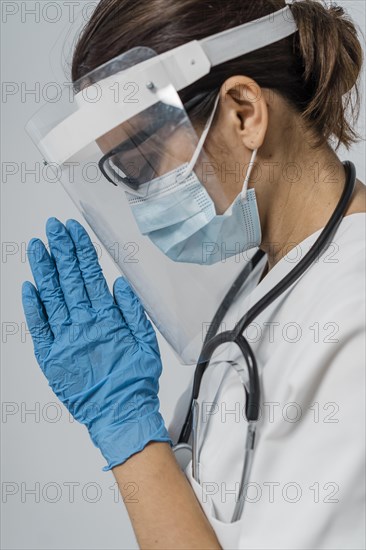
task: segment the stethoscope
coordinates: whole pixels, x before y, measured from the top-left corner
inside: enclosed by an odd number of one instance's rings
[[[241,518],[243,511],[245,499],[245,489],[249,481],[255,443],[256,427],[260,412],[261,394],[258,366],[253,352],[243,333],[255,319],[302,276],[312,264],[317,261],[330,243],[344,216],[355,188],[356,180],[356,170],[353,163],[347,161],[343,163],[347,174],[345,186],[341,197],[331,218],[314,244],[302,260],[281,281],[253,306],[247,312],[237,323],[233,329],[217,334],[219,328],[227,312],[250,275],[265,255],[260,249],[247,264],[235,281],[220,305],[213,319],[203,345],[195,370],[191,402],[177,445],[173,448],[178,462],[184,470],[192,459],[192,476],[200,484],[199,464],[198,427],[200,412],[198,399],[203,376],[209,365],[215,351],[224,344],[231,343],[235,344],[241,352],[245,361],[247,369],[247,381],[243,384],[246,398],[245,413],[248,424],[245,445],[244,462],[237,500],[231,522],[235,522]],[[242,367],[237,372],[243,382]],[[192,434],[192,445],[187,444]]]

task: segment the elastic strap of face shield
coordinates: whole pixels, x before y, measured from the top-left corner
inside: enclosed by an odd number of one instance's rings
[[[297,31],[297,25],[289,5],[277,11],[270,13],[263,17],[243,24],[208,37],[200,41],[201,46],[209,59],[212,67],[216,66],[236,58],[260,49],[285,38],[291,35]]]

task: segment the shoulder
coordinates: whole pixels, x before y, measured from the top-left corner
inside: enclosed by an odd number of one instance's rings
[[[365,321],[365,291],[366,269],[366,250],[365,246],[366,224],[366,213],[356,213],[345,218],[339,228],[336,234],[326,250],[304,278],[304,284],[306,281],[311,294],[309,298],[314,306],[319,312],[323,311],[328,314],[332,312],[345,315],[349,311],[348,321],[352,323],[352,319],[358,322]]]

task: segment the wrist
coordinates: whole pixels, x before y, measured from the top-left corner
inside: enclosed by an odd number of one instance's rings
[[[160,412],[156,411],[145,415],[141,414],[138,418],[133,418],[129,420],[118,421],[104,427],[98,431],[91,429],[90,434],[92,440],[95,446],[99,448],[107,463],[103,470],[108,471],[116,466],[124,463],[133,455],[143,450],[147,444],[153,441],[160,442],[166,442],[173,446],[171,439]]]

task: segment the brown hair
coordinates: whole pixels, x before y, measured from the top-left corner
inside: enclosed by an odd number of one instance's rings
[[[281,41],[213,68],[209,74],[180,93],[183,103],[198,97],[198,105],[189,113],[193,120],[202,120],[209,116],[216,94],[226,79],[233,75],[242,74],[253,78],[262,88],[273,89],[283,96],[297,111],[315,138],[315,145],[320,145],[332,138],[348,147],[359,138],[353,127],[358,115],[360,102],[358,82],[363,60],[362,50],[354,23],[347,16],[342,8],[334,5],[328,8],[317,0],[296,1],[291,7],[299,32]],[[284,7],[284,0],[171,0],[101,0],[78,40],[73,58],[72,69],[72,78],[74,82],[89,72],[111,59],[136,46],[150,47],[159,54],[190,41],[199,39],[267,15]]]

